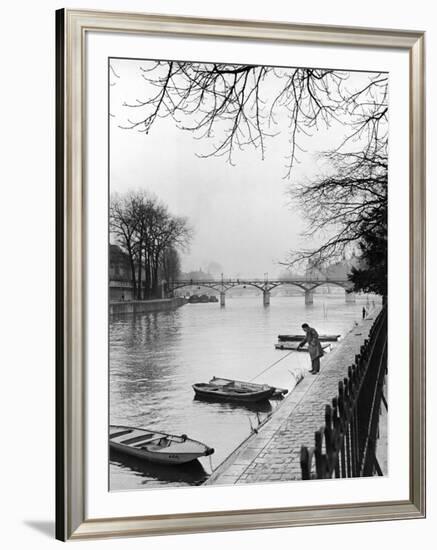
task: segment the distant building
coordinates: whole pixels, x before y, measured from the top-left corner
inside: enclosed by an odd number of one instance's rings
[[[191,280],[195,281],[210,280],[214,280],[215,278],[212,274],[204,271],[200,268],[196,271],[182,272],[179,277],[180,280]]]
[[[129,259],[128,255],[124,252],[123,252],[119,246],[114,244],[109,244],[109,279],[113,281],[122,281],[131,282],[131,271]]]
[[[128,255],[120,249],[119,245],[111,244],[109,246],[109,301],[129,301],[133,299],[133,286],[131,280],[131,269]]]

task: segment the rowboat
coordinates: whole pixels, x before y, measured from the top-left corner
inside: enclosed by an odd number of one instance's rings
[[[214,376],[208,383],[222,387],[227,386],[233,384],[243,388],[247,388],[251,390],[261,390],[267,385],[263,384],[259,384],[251,382],[241,381],[232,379],[228,379]],[[284,388],[280,388],[269,386],[274,390],[269,399],[281,399],[284,395],[288,393],[288,390]]]
[[[160,464],[176,465],[188,463],[200,457],[213,454],[214,449],[198,441],[188,438],[185,434],[181,435],[174,435],[161,432],[152,431],[147,429],[125,426],[111,425],[110,428],[109,438],[110,448],[123,453],[152,462]]]
[[[281,343],[283,341],[298,342],[302,341],[305,337],[305,335],[301,334],[292,334],[286,335],[284,334],[280,335],[282,334],[278,335],[278,339]],[[319,341],[324,342],[331,342],[338,341],[341,335],[319,335]]]
[[[282,341],[275,344],[275,348],[281,350],[292,350],[302,352],[308,352],[308,347],[306,344],[302,347],[299,347],[299,344],[296,342],[288,342],[286,341],[282,342]],[[325,349],[330,348],[330,344],[328,343],[321,346],[325,351]]]
[[[250,387],[245,384],[247,383],[232,380],[223,384],[213,382],[205,383],[197,383],[192,386],[197,398],[207,399],[217,401],[230,401],[244,403],[250,403],[267,400],[273,395],[276,389],[268,385],[254,385],[257,387]]]

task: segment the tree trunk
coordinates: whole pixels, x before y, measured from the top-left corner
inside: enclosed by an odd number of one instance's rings
[[[149,299],[150,297],[150,264],[149,255],[146,249],[145,253],[144,264],[145,275],[144,292],[144,299]]]
[[[130,247],[129,246],[128,250],[130,265],[131,269],[131,273],[133,289],[133,297],[135,300],[137,293],[136,276],[134,259],[132,251]]]
[[[152,276],[152,283],[153,297],[158,299],[159,295],[159,275],[158,277],[159,269],[159,254],[156,254],[154,258]]]
[[[159,298],[160,297],[159,290],[159,282],[158,271],[158,267],[156,264],[154,267],[153,281],[154,279],[153,290],[153,294],[155,298]]]
[[[141,242],[139,246],[138,263],[138,286],[137,297],[140,301],[142,298],[142,263],[141,265],[142,259],[142,249]]]

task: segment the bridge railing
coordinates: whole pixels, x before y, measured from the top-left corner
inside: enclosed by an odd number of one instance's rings
[[[314,434],[315,444],[312,448],[301,446],[301,472],[303,480],[312,479],[357,477],[377,475],[383,475],[376,457],[376,449],[381,403],[387,406],[383,393],[383,388],[387,367],[387,313],[385,307],[378,316],[369,333],[369,337],[365,342],[355,360],[355,364],[348,368],[348,376],[338,383],[338,393],[325,408],[324,425]]]
[[[243,277],[237,278],[210,279],[186,279],[172,280],[169,284],[191,284],[195,285],[203,282],[216,284],[227,283],[262,282],[280,282],[284,283],[289,282],[316,282],[321,283],[328,282],[338,283],[338,282],[351,284],[348,279],[334,278],[307,278],[303,277],[274,279],[270,278],[259,278]]]
[[[340,286],[346,290],[352,289],[353,285],[348,279],[332,278],[318,279],[302,278],[288,279],[234,278],[212,279],[196,280],[192,279],[184,280],[177,280],[166,283],[169,290],[176,290],[180,288],[191,286],[202,286],[219,289],[222,288],[226,289],[236,286],[260,286],[271,289],[281,285],[293,284],[305,289],[311,290],[324,284]]]

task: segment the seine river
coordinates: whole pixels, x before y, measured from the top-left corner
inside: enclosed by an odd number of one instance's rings
[[[363,305],[372,305],[367,297],[357,297],[356,304],[345,304],[344,293],[314,295],[314,305],[305,306],[303,296],[272,296],[270,307],[262,307],[262,296],[226,297],[226,306],[222,308],[218,303],[188,304],[174,311],[123,316],[110,321],[110,423],[147,427],[176,434],[184,433],[213,447],[216,452],[210,457],[202,458],[200,462],[180,467],[157,466],[111,453],[110,468],[110,490],[136,489],[163,485],[172,486],[201,484],[207,477],[250,433],[252,428],[279,404],[273,401],[257,410],[230,404],[195,401],[192,383],[207,382],[213,375],[248,381],[288,352],[274,349],[278,333],[301,333],[301,323],[307,322],[321,333],[336,333],[345,335],[361,317]],[[286,388],[292,387],[292,377],[289,370],[294,367],[310,367],[308,354],[295,352],[255,380]]]

